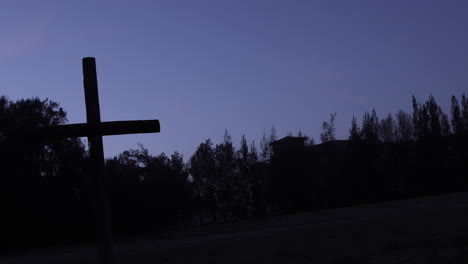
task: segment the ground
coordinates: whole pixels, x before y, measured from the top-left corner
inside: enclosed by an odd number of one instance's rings
[[[115,244],[115,263],[330,263],[334,264],[373,263],[468,263],[468,192],[439,196],[337,209],[252,220],[228,224],[222,224],[168,233],[158,238],[119,238]],[[0,263],[8,264],[37,263],[97,263],[95,245],[75,246],[53,247],[29,251],[17,256],[0,257]]]

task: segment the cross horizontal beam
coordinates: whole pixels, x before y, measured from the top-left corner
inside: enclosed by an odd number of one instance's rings
[[[158,120],[138,120],[134,121],[124,121],[102,122],[92,126],[87,123],[73,124],[36,128],[30,131],[28,131],[27,136],[33,138],[41,140],[59,139],[63,138],[80,137],[103,136],[129,134],[152,133],[156,133],[160,132],[160,124]]]

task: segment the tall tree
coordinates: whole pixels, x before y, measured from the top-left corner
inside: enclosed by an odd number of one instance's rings
[[[413,124],[411,115],[407,113],[402,110],[401,110],[397,113],[396,117],[397,121],[397,140],[401,142],[406,142],[412,140],[414,133]]]
[[[447,136],[451,134],[451,129],[449,120],[448,116],[444,113],[442,113],[441,120],[441,132],[442,136]]]
[[[232,138],[227,130],[225,130],[223,143],[216,145],[215,150],[216,177],[223,183],[219,185],[220,188],[218,206],[224,211],[228,213],[232,213],[233,208],[239,205],[240,201],[240,197],[239,186],[237,185],[236,172],[236,165],[235,154],[236,152],[232,142]]]
[[[190,167],[189,171],[192,177],[194,188],[194,194],[196,198],[209,203],[214,222],[216,218],[216,211],[219,198],[220,180],[216,175],[216,169],[215,152],[211,140],[207,139],[206,141],[200,144],[190,160]]]
[[[255,142],[256,141],[252,141],[250,145],[249,154],[249,163],[252,164],[256,164],[258,161],[258,153]]]
[[[413,93],[412,97],[412,101],[413,113],[412,119],[414,131],[413,131],[415,140],[416,139],[419,139],[421,134],[420,113],[419,115],[420,110],[420,106]]]
[[[247,141],[245,135],[242,135],[240,145],[240,147],[236,154],[237,166],[237,171],[236,173],[239,181],[238,185],[242,188],[246,187],[244,185],[248,183],[248,179],[250,175],[250,167],[249,150]],[[244,192],[243,188],[240,192]]]
[[[431,94],[426,104],[427,106],[429,116],[430,136],[434,138],[436,138],[440,137],[442,133],[441,128],[441,117],[442,115],[440,106],[436,103],[435,99]]]
[[[413,125],[416,139],[422,139],[427,137],[431,134],[430,129],[430,118],[428,106],[428,103],[423,104],[421,105],[416,99],[414,95],[412,95],[413,109]]]
[[[452,116],[451,121],[452,127],[454,131],[455,134],[459,135],[463,133],[464,127],[463,121],[462,119],[460,107],[458,102],[457,98],[453,95],[451,99],[451,114]]]
[[[438,128],[437,121],[435,121],[436,112],[435,109],[432,109],[432,113],[434,117],[434,122],[431,122],[431,115],[430,111],[431,111],[430,107],[434,108],[434,103],[430,103],[430,100],[422,105],[418,103],[413,94],[413,121],[415,134],[415,138],[420,140],[428,137],[432,135],[432,129],[434,126],[434,133],[437,134]]]
[[[271,149],[270,145],[270,141],[268,140],[264,129],[261,141],[260,142],[260,161],[265,162],[267,162],[270,158],[270,149]]]
[[[276,129],[274,125],[273,125],[270,131],[269,143],[271,143],[277,140]]]
[[[328,122],[324,121],[322,124],[322,133],[320,134],[320,138],[322,142],[332,141],[335,140],[335,131],[336,131],[335,127],[335,123],[336,113],[332,113],[330,117],[330,121]]]
[[[351,128],[349,132],[350,132],[349,140],[356,142],[360,141],[361,137],[361,132],[359,127],[358,127],[356,118],[353,116],[351,123]]]
[[[462,96],[462,107],[461,114],[463,127],[463,131],[464,133],[468,133],[468,98],[464,93]]]
[[[419,129],[418,129],[420,132],[419,138],[421,139],[429,137],[431,134],[430,119],[431,119],[428,107],[428,106],[427,102],[426,104],[423,104],[419,112]]]
[[[238,151],[238,157],[242,160],[247,162],[248,156],[249,151],[247,141],[245,135],[242,135],[240,145],[240,147]]]
[[[252,169],[253,165],[250,161],[249,152],[247,141],[244,134],[241,139],[240,149],[237,152],[237,163],[236,182],[236,186],[239,194],[240,204],[240,208],[239,213],[241,217],[246,217],[251,215],[253,211],[253,204],[252,181]]]
[[[183,185],[187,184],[188,180],[188,173],[186,165],[183,159],[183,155],[176,151],[174,151],[170,158],[170,164],[169,162],[171,173],[171,175],[177,183]]]
[[[184,164],[183,155],[175,151],[170,158],[169,166],[170,172],[168,181],[171,183],[167,185],[173,188],[162,187],[168,190],[169,194],[167,195],[172,203],[171,213],[173,214],[172,221],[174,225],[179,221],[187,221],[186,217],[191,215],[191,210],[189,206],[193,195],[191,183],[190,185],[189,180],[189,175],[186,162]]]
[[[396,124],[391,113],[389,113],[388,116],[380,121],[380,140],[384,142],[394,142],[396,139]]]
[[[373,109],[371,113],[365,112],[363,119],[362,130],[362,138],[365,142],[370,143],[374,143],[378,142],[379,138],[379,122],[375,109]]]

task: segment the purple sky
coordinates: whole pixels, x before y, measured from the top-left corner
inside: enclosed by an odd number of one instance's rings
[[[141,119],[160,119],[162,129],[160,134],[105,137],[105,155],[111,156],[142,143],[153,153],[180,151],[187,159],[202,141],[210,137],[216,144],[222,140],[224,129],[229,130],[237,147],[241,134],[258,143],[264,128],[268,131],[274,123],[280,138],[290,131],[295,134],[300,130],[318,140],[322,121],[329,119],[330,112],[337,112],[337,138],[346,138],[353,114],[361,119],[364,112],[375,107],[380,116],[403,109],[411,112],[411,92],[422,102],[432,93],[447,113],[451,94],[468,93],[468,1],[394,0],[262,1],[258,0],[168,1],[46,1],[2,0],[0,8],[0,93],[14,99],[38,96],[60,102],[67,111],[70,123],[85,122],[85,111],[81,64],[82,57],[96,56],[101,105],[101,116],[104,121]]]

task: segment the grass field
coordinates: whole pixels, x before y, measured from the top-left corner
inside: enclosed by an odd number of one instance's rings
[[[157,238],[144,237],[132,238],[118,238],[115,244],[115,263],[332,263],[336,264],[369,263],[468,263],[468,193],[453,194],[377,204],[274,217],[267,219],[258,219],[228,224],[221,224],[167,233]],[[37,249],[11,256],[0,257],[0,263],[96,263],[96,250],[94,245],[78,245]]]

